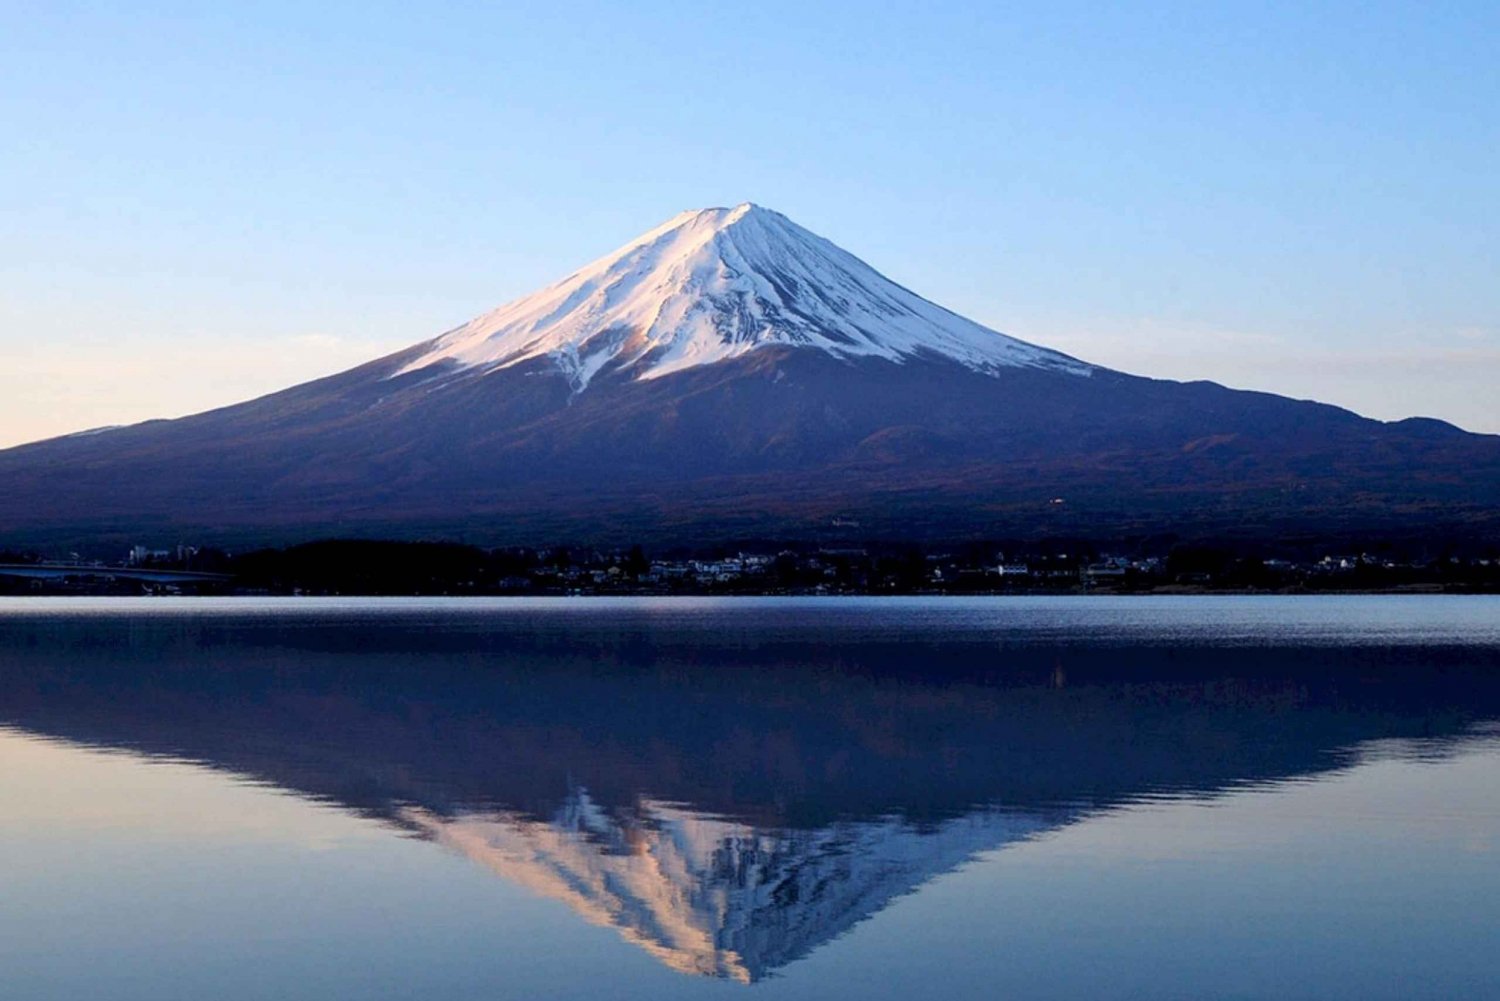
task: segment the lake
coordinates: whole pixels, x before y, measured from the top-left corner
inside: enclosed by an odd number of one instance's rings
[[[1303,597],[816,599],[0,599],[0,997],[33,999],[708,998],[1500,998],[1500,597]]]

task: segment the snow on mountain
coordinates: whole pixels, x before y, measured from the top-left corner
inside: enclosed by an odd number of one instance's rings
[[[635,240],[551,286],[492,311],[429,342],[426,351],[393,374],[399,375],[447,363],[463,370],[503,368],[543,356],[552,359],[579,391],[605,367],[615,365],[636,378],[648,379],[733,358],[767,345],[811,346],[842,358],[876,357],[898,362],[924,355],[940,356],[985,373],[1008,367],[1040,367],[1087,375],[1091,367],[1068,357],[1003,335],[941,308],[889,280],[857,258],[778,213],[747,203],[735,207],[683,212]]]
[[[1028,839],[1071,819],[1069,814],[1046,815],[989,809],[919,827],[900,817],[841,822],[814,830],[762,829],[694,812],[682,806],[645,799],[632,810],[607,811],[577,788],[550,823],[503,811],[441,816],[413,806],[401,810],[401,822],[511,881],[566,904],[591,924],[616,928],[621,936],[676,971],[752,983],[801,957],[934,878],[985,852]]]

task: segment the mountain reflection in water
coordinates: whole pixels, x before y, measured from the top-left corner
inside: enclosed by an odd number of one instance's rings
[[[1377,644],[1279,641],[1273,625],[1227,641],[1102,627],[1063,636],[999,605],[933,622],[920,606],[893,606],[863,623],[818,611],[711,604],[409,609],[398,612],[304,608],[288,614],[28,614],[8,619],[0,637],[0,724],[26,733],[196,762],[356,812],[434,841],[619,933],[674,970],[751,982],[765,977],[976,855],[1147,797],[1197,797],[1339,769],[1368,741],[1405,739],[1435,755],[1500,712],[1497,647],[1424,637]]]
[[[674,970],[751,982],[803,955],[903,895],[974,856],[1045,827],[1044,820],[985,810],[919,827],[895,816],[879,820],[842,821],[811,829],[755,827],[648,800],[618,812],[604,809],[580,788],[549,822],[503,812],[442,817],[417,807],[401,810],[401,820],[503,877],[565,903],[587,921],[617,928],[624,937]]]

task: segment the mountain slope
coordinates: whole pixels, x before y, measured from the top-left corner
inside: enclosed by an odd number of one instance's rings
[[[110,541],[163,536],[206,541],[283,540],[330,534],[443,535],[496,542],[667,540],[689,542],[735,537],[930,536],[1122,532],[1459,531],[1493,535],[1500,520],[1500,438],[1468,434],[1438,421],[1375,422],[1334,407],[1216,386],[1145,379],[1091,366],[970,323],[890,282],[858,260],[771,211],[743,206],[683,214],[561,282],[429,341],[344,373],[205,414],[41,442],[0,452],[0,540]]]
[[[552,360],[581,391],[601,369],[616,368],[646,379],[730,359],[772,344],[813,347],[839,358],[881,358],[896,361],[925,356],[946,357],[983,372],[1009,366],[1033,366],[1087,374],[1090,366],[984,328],[935,305],[892,282],[855,257],[774,212],[746,203],[737,207],[684,212],[556,284],[488,313],[438,338],[398,370],[398,375],[446,363],[450,368],[494,370],[542,357]]]

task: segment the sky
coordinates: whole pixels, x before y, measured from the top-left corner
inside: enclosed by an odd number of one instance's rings
[[[930,299],[1004,332],[1125,371],[1317,398],[1386,420],[1421,414],[1500,434],[1500,5],[1493,3],[750,3],[426,3],[86,4],[0,2],[0,445],[228,404],[345,368],[431,336],[559,278],[683,209],[753,201],[782,212]]]

